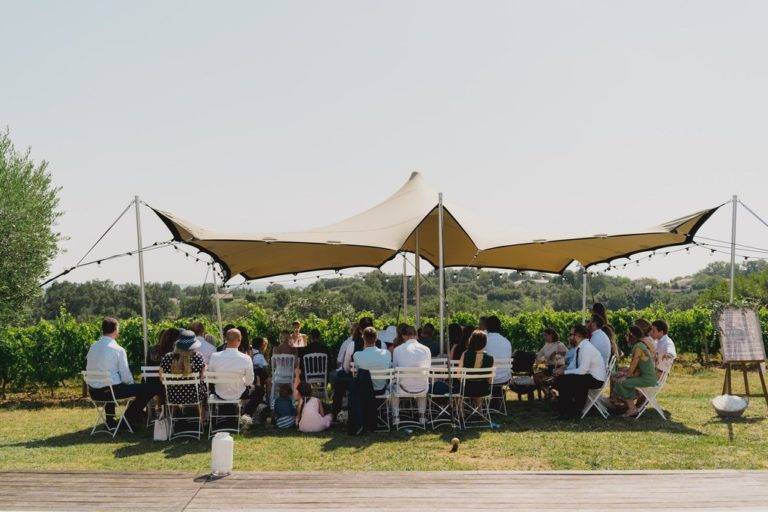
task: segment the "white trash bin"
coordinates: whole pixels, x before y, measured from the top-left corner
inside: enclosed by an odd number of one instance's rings
[[[212,441],[211,462],[211,474],[216,477],[229,475],[233,467],[233,461],[234,441],[231,435],[225,432],[216,433]]]

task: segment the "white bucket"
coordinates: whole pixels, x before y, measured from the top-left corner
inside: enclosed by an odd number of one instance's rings
[[[233,466],[234,441],[231,435],[225,432],[216,433],[212,441],[211,462],[211,474],[214,476],[225,476],[231,473]]]

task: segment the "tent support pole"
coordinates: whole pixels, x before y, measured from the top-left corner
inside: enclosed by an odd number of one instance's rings
[[[439,262],[439,304],[440,354],[444,354],[444,317],[445,313],[444,309],[445,305],[444,274],[444,238],[443,199],[443,194],[439,193],[438,200],[438,240]]]
[[[415,325],[417,329],[421,327],[421,311],[420,288],[421,283],[420,262],[420,251],[419,232],[419,228],[417,228],[415,234],[415,284],[414,282],[415,290]]]
[[[137,194],[134,198],[134,204],[136,220],[138,255],[140,290],[140,296],[142,319],[143,348],[144,352],[144,364],[147,365],[148,349],[148,334],[147,321],[146,304],[145,285],[144,270],[143,253],[142,249],[143,245],[142,238],[140,212],[140,201]]]
[[[587,301],[587,272],[586,268],[583,268],[582,273],[582,322],[586,321]]]
[[[215,298],[215,306],[219,330],[220,338],[223,344],[224,338],[223,328],[220,304],[220,300],[218,284],[215,265],[211,262],[213,273],[214,296]]]
[[[737,195],[733,195],[732,200],[732,220],[731,243],[730,266],[729,300],[729,304],[733,304],[734,300],[735,278],[735,268],[736,246],[737,209],[738,200]]]
[[[403,322],[407,323],[408,310],[408,292],[407,269],[407,265],[406,254],[404,253],[402,254],[403,260],[403,283],[402,287],[403,291]]]

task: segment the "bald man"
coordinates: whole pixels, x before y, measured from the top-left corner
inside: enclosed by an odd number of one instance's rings
[[[212,372],[229,372],[242,374],[242,381],[231,384],[219,384],[215,386],[214,394],[224,400],[247,400],[246,404],[242,407],[241,424],[244,428],[248,428],[253,422],[252,417],[263,397],[263,387],[258,385],[250,389],[254,382],[254,373],[252,361],[247,355],[239,351],[242,335],[238,329],[233,328],[227,331],[225,337],[226,347],[224,351],[212,353],[207,371]]]

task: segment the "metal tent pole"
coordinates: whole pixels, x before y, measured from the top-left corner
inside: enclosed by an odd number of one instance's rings
[[[224,339],[223,327],[221,313],[219,291],[216,271],[215,264],[211,263],[213,271],[214,297],[215,295],[215,307],[216,311],[220,337],[221,342],[223,343]]]
[[[583,267],[582,276],[582,322],[586,321],[587,301],[587,269]]]
[[[415,266],[414,264],[415,272],[415,325],[417,329],[421,326],[421,322],[420,283],[421,279],[420,268],[420,251],[419,230],[418,226],[415,233]]]
[[[140,201],[137,194],[134,199],[134,204],[136,219],[138,254],[140,289],[141,308],[142,318],[143,345],[144,353],[144,363],[146,366],[148,354],[148,333],[147,322],[146,303],[145,288],[144,267],[142,246],[143,248],[140,215]]]
[[[403,260],[403,287],[402,285],[403,293],[403,321],[407,324],[408,306],[408,293],[407,270],[407,265],[406,254],[404,253],[402,254]]]
[[[444,348],[444,312],[445,301],[444,278],[444,238],[443,199],[443,194],[439,192],[438,213],[438,240],[439,262],[439,308],[440,348],[440,354],[445,353]]]
[[[734,301],[735,273],[736,243],[737,212],[737,206],[738,200],[737,195],[733,195],[732,200],[732,222],[731,245],[730,270],[729,297],[729,302],[731,305]]]

